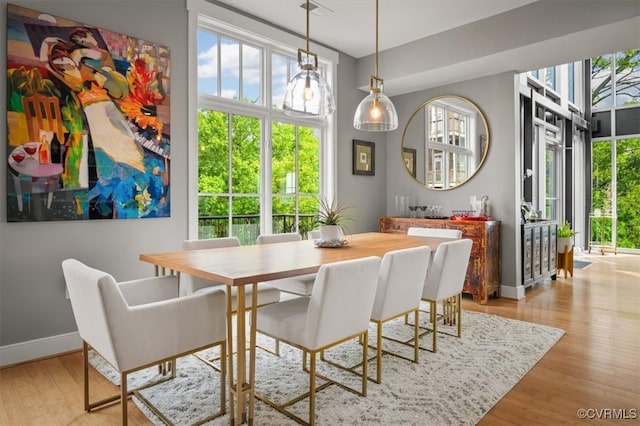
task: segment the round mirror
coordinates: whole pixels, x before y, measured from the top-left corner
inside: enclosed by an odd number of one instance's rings
[[[407,171],[420,183],[429,189],[438,190],[452,189],[465,183],[479,170],[487,154],[489,145],[489,129],[486,119],[478,107],[471,101],[459,96],[444,95],[428,100],[418,107],[408,120],[402,135],[402,157]]]

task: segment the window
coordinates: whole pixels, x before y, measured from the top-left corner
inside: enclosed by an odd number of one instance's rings
[[[616,217],[610,227],[605,228],[605,239],[614,243],[619,247],[635,251],[640,249],[640,223],[637,219],[637,206],[640,195],[640,178],[637,170],[640,163],[640,126],[637,119],[640,113],[640,51],[636,49],[593,58],[591,59],[592,95],[593,109],[599,112],[595,115],[600,118],[599,128],[591,134],[594,138],[591,145],[592,159],[592,211],[599,209],[605,214],[611,214]],[[600,229],[593,223],[592,236],[597,236],[594,240],[600,240]]]
[[[567,95],[568,99],[571,103],[575,103],[576,100],[575,95],[575,85],[576,81],[575,76],[575,64],[570,62],[567,66],[568,82],[568,86]]]
[[[201,93],[258,105],[262,104],[262,50],[241,41],[205,30],[199,30],[198,35],[198,92]]]
[[[554,90],[557,90],[556,83],[557,78],[556,73],[556,67],[549,67],[545,69],[545,85],[550,88]]]
[[[273,122],[272,127],[272,137],[273,143],[271,183],[272,189],[272,214],[274,219],[273,228],[275,233],[291,232],[300,231],[304,236],[312,227],[313,216],[317,209],[317,199],[320,188],[320,141],[318,129],[279,122]]]
[[[615,79],[615,102],[616,106],[625,106],[636,105],[640,103],[640,50],[631,50],[624,52],[620,52],[615,55],[616,62],[615,65],[616,72]]]
[[[554,220],[561,220],[563,216],[562,203],[563,198],[562,175],[563,141],[561,129],[555,125],[536,118],[535,123],[535,137],[533,147],[533,169],[541,172],[533,174],[538,177],[533,181],[533,203],[542,213],[542,217]]]
[[[304,238],[311,227],[313,216],[317,209],[317,198],[321,195],[329,197],[333,192],[329,175],[330,165],[323,159],[330,158],[332,126],[331,120],[288,117],[283,114],[281,107],[287,83],[299,70],[294,48],[259,38],[249,37],[246,32],[237,33],[211,19],[200,16],[197,30],[198,98],[197,238],[238,236],[243,244],[253,244],[260,233],[300,232]],[[321,60],[320,71],[327,76],[332,64]]]
[[[474,150],[469,141],[473,140],[473,131],[475,124],[474,114],[457,107],[443,103],[433,102],[428,105],[425,111],[426,132],[427,140],[425,141],[427,156],[426,178],[427,186],[434,188],[448,188],[457,186],[466,181],[469,176],[475,169]]]
[[[591,81],[592,99],[592,105],[593,109],[603,108],[612,106],[612,86],[611,69],[612,55],[606,55],[592,59]]]
[[[233,235],[238,236],[243,243],[254,241],[260,232],[260,204],[259,200],[261,123],[258,118],[202,109],[198,114],[198,184],[199,238],[208,238]]]

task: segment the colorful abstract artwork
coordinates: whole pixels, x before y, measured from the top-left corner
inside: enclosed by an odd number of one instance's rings
[[[67,19],[9,4],[7,8],[7,181],[7,221],[12,222],[170,217],[170,56],[168,48],[119,33],[74,22]]]

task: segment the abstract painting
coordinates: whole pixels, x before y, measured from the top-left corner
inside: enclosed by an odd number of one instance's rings
[[[7,163],[7,221],[12,222],[169,217],[170,211],[170,53],[167,47],[122,34],[10,4],[7,8]]]

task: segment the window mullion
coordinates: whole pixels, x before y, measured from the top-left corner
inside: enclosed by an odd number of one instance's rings
[[[268,117],[262,120],[262,128],[263,126],[260,154],[261,175],[260,182],[260,199],[261,233],[272,233],[273,227],[272,213],[273,209],[273,193],[271,181],[272,181],[272,154],[273,150],[272,137],[272,122]]]
[[[227,213],[228,217],[228,236],[232,236],[233,222],[233,197],[234,193],[233,188],[233,163],[232,159],[233,151],[233,114],[227,112],[227,151],[228,171],[227,182],[228,188],[227,192],[228,204],[228,209]]]

